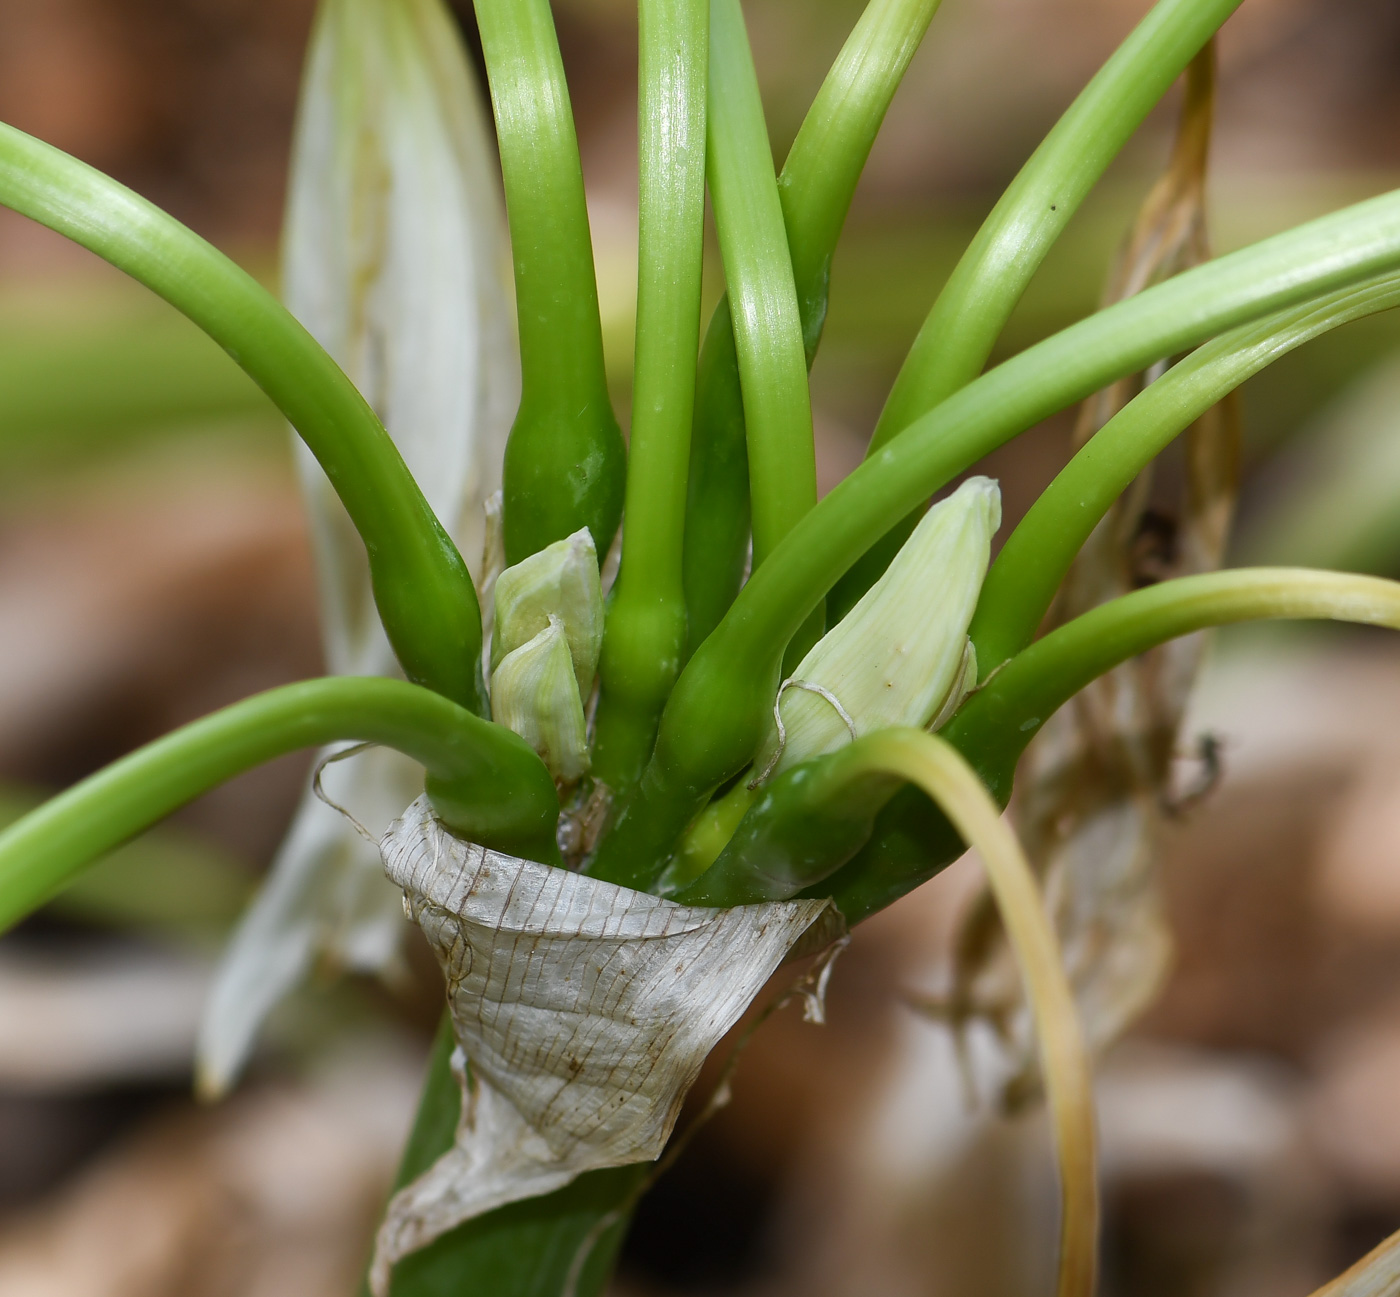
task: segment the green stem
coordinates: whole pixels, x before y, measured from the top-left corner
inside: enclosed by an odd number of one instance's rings
[[[1004,806],[1009,797],[1017,759],[1045,720],[1094,677],[1177,636],[1240,621],[1276,618],[1320,618],[1400,628],[1400,585],[1374,578],[1301,569],[1242,569],[1177,579],[1114,600],[1064,625],[1016,656],[969,700],[941,733],[965,755]],[[805,893],[832,897],[852,926],[890,904],[956,860],[963,845],[943,815],[913,788],[904,788],[876,815],[869,841],[843,867]]]
[[[889,105],[942,0],[870,0],[823,82],[792,145],[778,181],[809,366],[815,356],[826,318],[832,258],[857,184]]]
[[[624,506],[625,449],[607,391],[592,249],[581,169],[567,86],[548,0],[476,0],[475,8],[486,64],[500,150],[514,265],[522,374],[522,401],[508,441],[504,467],[504,525],[507,561],[512,564],[587,525],[601,558],[610,545]]]
[[[688,630],[686,660],[720,622],[741,586],[748,561],[751,530],[749,478],[743,407],[738,375],[738,362],[727,296],[716,307],[706,333],[699,360],[686,506],[683,578]]]
[[[1242,0],[1161,0],[1124,41],[1070,106],[1008,187],[960,259],[930,311],[896,379],[872,438],[871,451],[877,450],[904,428],[978,375],[1019,299],[1049,250],[1110,163],[1191,60],[1239,5]]]
[[[648,880],[678,834],[718,784],[740,770],[752,757],[775,694],[784,648],[833,583],[890,525],[964,469],[1026,427],[1114,381],[1237,325],[1400,264],[1400,193],[1392,193],[1325,217],[1172,278],[1075,325],[1011,359],[955,394],[857,469],[800,522],[740,593],[728,614],[683,671],[663,713],[657,745],[634,802],[621,816],[594,867]]]
[[[233,357],[291,422],[320,462],[367,547],[376,602],[385,628],[407,676],[474,710],[485,711],[480,681],[481,626],[476,597],[468,571],[373,411],[312,336],[255,280],[186,227],[128,189],[81,162],[9,126],[0,124],[0,202],[76,241],[153,290],[196,323]]]
[[[1004,801],[1009,794],[1015,761],[1045,721],[1078,691],[1119,664],[1175,638],[1216,626],[1263,619],[1326,619],[1400,629],[1400,583],[1373,577],[1298,568],[1254,568],[1229,570],[1171,580],[1116,598],[1061,626],[1015,656],[968,700],[944,731]]]
[[[832,258],[857,182],[888,106],[936,9],[939,0],[870,0],[814,100],[777,182],[790,251],[807,363],[812,364],[825,321]],[[749,479],[743,408],[733,328],[727,297],[716,309],[706,333],[700,361],[686,513],[684,582],[689,627],[687,658],[717,625],[741,586],[750,533]]]
[[[728,285],[746,425],[755,569],[816,502],[815,456],[802,327],[782,211],[758,85],[739,0],[711,0],[708,155],[710,188]]]
[[[706,151],[706,84],[709,0],[643,0],[640,6],[639,266],[632,422],[621,564],[609,611],[600,670],[602,686],[596,724],[594,771],[615,790],[632,786],[648,758],[659,712],[680,669],[687,634],[682,575],[686,496],[699,336]]]
[[[358,740],[392,746],[425,765],[434,808],[448,826],[471,840],[550,862],[558,857],[553,835],[559,809],[553,781],[531,748],[513,733],[479,718],[439,694],[405,682],[371,677],[333,677],[284,686],[236,703],[135,751],[45,803],[0,833],[0,930],[4,930],[49,898],[78,870],[200,794],[257,765],[290,752],[339,740]]]
[[[1400,277],[1390,274],[1239,328],[1199,348],[1140,394],[1093,436],[1039,497],[1006,542],[986,578],[970,632],[982,678],[1031,642],[1082,545],[1121,493],[1177,435],[1256,372],[1307,341],[1352,320],[1400,305]]]
[[[869,453],[875,453],[906,426],[974,379],[984,366],[1011,313],[1043,259],[1101,175],[1176,78],[1238,6],[1241,0],[1161,0],[1107,61],[1056,124],[1002,196],[962,256],[931,309],[897,377],[873,434]],[[877,578],[918,519],[906,519],[843,580],[831,599],[835,616],[843,614]]]

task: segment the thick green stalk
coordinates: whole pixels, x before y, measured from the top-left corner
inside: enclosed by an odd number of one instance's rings
[[[356,740],[393,746],[426,766],[433,808],[450,828],[472,840],[547,862],[558,859],[553,835],[559,809],[553,781],[533,751],[518,736],[471,713],[435,692],[401,681],[369,677],[333,677],[284,686],[236,703],[144,746],[55,797],[0,833],[0,931],[42,904],[77,871],[195,797],[253,767],[290,752],[339,740]]]
[[[658,716],[681,665],[686,639],[686,612],[682,576],[686,497],[700,319],[706,150],[706,96],[709,0],[643,0],[639,9],[639,266],[632,422],[621,564],[608,615],[603,654],[594,761],[594,772],[615,790],[632,786],[649,756]]]
[[[1103,172],[1192,59],[1237,7],[1241,0],[1161,0],[1129,35],[1065,112],[1003,194],[954,269],[930,311],[894,383],[872,439],[871,451],[878,450],[903,428],[977,376],[1036,269]]]
[[[941,404],[858,468],[801,521],[741,592],[723,621],[684,669],[663,714],[655,753],[635,796],[600,851],[595,867],[602,876],[647,882],[681,830],[720,782],[736,773],[752,758],[773,700],[785,646],[833,583],[898,518],[991,450],[1039,420],[1115,380],[1260,316],[1400,265],[1400,193],[1391,193],[1344,210],[1189,271],[1088,318],[1002,364]]]
[[[942,289],[900,370],[874,431],[869,453],[874,454],[906,426],[974,379],[984,366],[1011,313],[1047,253],[1102,173],[1186,66],[1237,7],[1241,0],[1161,0],[1108,60],[1056,124],[998,201]],[[917,514],[907,517],[844,578],[832,596],[833,616],[843,615],[878,576],[917,521]]]
[[[686,506],[683,582],[687,615],[687,660],[718,624],[742,585],[750,542],[749,474],[743,410],[733,329],[727,297],[721,300],[709,322],[699,360]]]
[[[608,396],[591,242],[579,156],[568,91],[548,0],[476,0],[475,8],[485,58],[500,150],[514,265],[522,374],[522,401],[508,441],[504,467],[504,529],[507,561],[512,564],[587,525],[600,556],[608,551],[621,515],[625,485],[625,446]]]
[[[890,102],[940,0],[870,0],[814,100],[778,180],[808,367],[815,356],[826,317],[831,261],[857,182]],[[749,481],[739,372],[728,299],[723,299],[710,320],[700,362],[686,520],[685,587],[689,626],[687,658],[717,625],[741,585],[749,536]]]
[[[1082,545],[1116,499],[1170,441],[1252,375],[1305,342],[1344,323],[1400,305],[1400,276],[1386,275],[1237,329],[1199,348],[1135,398],[1084,445],[1037,500],[1004,545],[987,576],[970,631],[982,679],[1031,642]]]
[[[480,679],[481,625],[475,592],[468,571],[373,411],[311,335],[254,279],[194,233],[128,189],[77,160],[13,128],[0,123],[0,202],[80,243],[162,296],[220,344],[285,414],[320,462],[367,547],[377,608],[405,674],[473,710],[485,711]]]
[[[728,288],[746,424],[754,567],[758,568],[771,551],[816,502],[815,456],[801,319],[761,99],[739,0],[711,0],[708,161],[709,181]]]
[[[809,366],[815,356],[826,318],[832,258],[857,184],[892,99],[942,0],[870,0],[823,82],[790,149],[778,181]]]
[[[1042,495],[1004,546],[986,580],[971,631],[982,679],[1031,640],[1080,546],[1118,495],[1174,436],[1250,375],[1308,339],[1342,323],[1388,307],[1400,300],[1400,279],[1390,275],[1248,325],[1203,346],[1139,396],[1093,438]],[[867,895],[877,878],[893,886],[895,895],[926,876],[911,862],[946,863],[953,857],[937,853],[955,849],[928,804],[872,779],[858,780],[848,767],[858,759],[854,745],[826,761],[805,763],[800,780],[791,771],[768,784],[713,867],[681,898],[726,905],[813,891],[872,838],[859,870]],[[898,803],[887,815],[884,809],[894,795]]]

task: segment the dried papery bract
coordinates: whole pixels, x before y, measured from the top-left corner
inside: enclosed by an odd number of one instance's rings
[[[1028,853],[1043,877],[1090,1045],[1103,1049],[1152,1001],[1170,965],[1171,943],[1156,876],[1155,845],[1169,790],[1180,725],[1200,661],[1202,642],[1196,637],[1167,644],[1093,682],[1046,724],[1024,756],[1017,782],[1016,819]],[[1192,424],[1184,438],[1184,482],[1179,502],[1164,501],[1149,467],[1102,520],[1075,561],[1047,620],[1052,627],[1146,583],[1219,568],[1236,492],[1239,430],[1232,399]],[[1189,68],[1180,127],[1170,166],[1148,195],[1114,269],[1103,300],[1106,306],[1207,259],[1204,189],[1213,93],[1213,50],[1208,46]],[[1010,1079],[1002,1078],[1004,1101],[1014,1104],[1035,1084],[1033,1056],[1016,976],[988,898],[973,910],[961,937],[952,1015],[984,1014],[998,1026],[1009,1048]],[[1117,383],[1084,403],[1074,441],[1081,447],[1141,389],[1148,375]]]
[[[551,1192],[589,1170],[658,1158],[705,1057],[739,1017],[791,948],[828,909],[826,900],[769,903],[724,910],[687,907],[566,871],[494,853],[450,837],[420,799],[390,830],[382,843],[386,868],[438,958],[447,981],[462,1090],[462,1113],[453,1147],[392,1199],[377,1241],[370,1281],[378,1297],[387,1292],[393,1263],[464,1221],[511,1201]]]
[[[1400,1231],[1386,1239],[1363,1258],[1337,1278],[1315,1291],[1311,1297],[1391,1297],[1400,1290]]]
[[[440,0],[323,0],[313,34],[299,112],[284,239],[283,284],[287,305],[351,377],[381,418],[479,582],[485,538],[484,500],[499,487],[503,448],[518,391],[518,362],[504,278],[506,250],[502,200],[485,113],[453,20]],[[308,792],[268,880],[224,957],[200,1041],[200,1084],[211,1094],[225,1089],[240,1068],[263,1016],[319,960],[374,972],[394,957],[403,928],[397,897],[383,882],[375,849],[345,818]],[[319,465],[301,445],[298,456],[320,577],[327,667],[339,674],[397,674],[395,659],[376,615],[362,544]],[[375,750],[328,774],[334,800],[364,822],[381,827],[423,788],[420,769],[398,754]]]

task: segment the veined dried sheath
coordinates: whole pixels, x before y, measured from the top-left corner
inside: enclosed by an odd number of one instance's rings
[[[506,254],[503,202],[484,105],[451,17],[440,0],[322,0],[313,34],[299,110],[284,240],[283,293],[290,309],[351,377],[381,418],[480,586],[487,497],[499,487],[504,446],[519,389],[519,365],[504,275]],[[232,1084],[264,1015],[318,961],[380,972],[396,954],[403,929],[397,898],[381,877],[377,854],[346,819],[307,792],[268,879],[225,954],[202,1029],[199,1051],[200,1087],[212,1095]],[[397,675],[394,655],[376,616],[363,547],[318,463],[300,446],[298,456],[320,574],[323,635],[328,666],[336,674]],[[378,832],[422,787],[421,770],[398,753],[377,749],[326,775],[333,799]]]
[[[421,798],[385,836],[382,846],[387,873],[403,888],[408,908],[423,929],[446,974],[454,1033],[472,1072],[464,1081],[462,1116],[453,1148],[393,1198],[377,1239],[371,1279],[377,1297],[386,1293],[393,1263],[464,1221],[509,1202],[554,1191],[588,1170],[652,1160],[660,1154],[706,1055],[740,1016],[794,944],[829,907],[825,900],[768,903],[722,910],[687,907],[588,877],[494,853],[450,837]]]

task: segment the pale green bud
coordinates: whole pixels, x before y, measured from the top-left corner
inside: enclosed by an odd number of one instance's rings
[[[507,657],[540,634],[557,617],[567,644],[580,696],[586,697],[591,690],[601,649],[604,620],[602,595],[596,551],[586,527],[502,572],[494,588],[495,619],[491,653],[492,677]]]
[[[976,667],[967,633],[989,562],[991,538],[1000,523],[1000,494],[995,481],[977,476],[928,511],[883,576],[837,626],[819,641],[797,667],[779,701],[785,739],[781,744],[776,724],[772,725],[754,763],[759,774],[771,775],[804,760],[833,751],[861,735],[892,726],[926,727],[946,721],[976,679]]]
[[[491,675],[492,719],[519,734],[537,751],[558,782],[565,784],[574,783],[589,767],[584,710],[564,625],[559,616],[549,615],[544,629],[524,644],[508,653]]]

